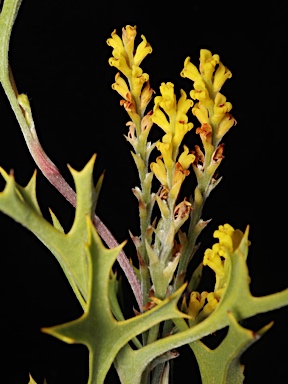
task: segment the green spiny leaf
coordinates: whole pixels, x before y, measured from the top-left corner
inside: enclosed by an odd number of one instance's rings
[[[4,170],[0,169],[0,171],[6,181],[5,189],[0,194],[0,210],[14,219],[35,234],[38,238],[52,253],[56,257],[82,306],[84,306],[87,296],[88,283],[87,256],[84,248],[84,244],[88,239],[87,229],[86,216],[92,217],[94,204],[94,190],[92,173],[95,160],[95,154],[81,172],[78,172],[69,167],[75,182],[77,197],[77,203],[75,217],[71,230],[65,235],[57,217],[52,213],[52,217],[55,227],[43,218],[36,200],[35,193],[35,173],[28,185],[24,188],[18,185],[15,181],[13,175],[8,175]]]
[[[109,285],[111,269],[118,255],[124,244],[112,249],[106,249],[90,220],[87,218],[89,237],[87,251],[89,263],[89,279],[88,302],[83,315],[78,319],[68,323],[43,330],[43,331],[69,343],[82,343],[88,347],[90,354],[90,368],[89,383],[98,384],[102,384],[111,365],[120,349],[133,338],[150,328],[154,325],[171,318],[180,317],[187,317],[177,309],[177,303],[182,292],[185,286],[163,301],[159,301],[158,305],[149,311],[130,319],[122,321],[117,321],[112,314],[110,305],[109,292]]]
[[[222,384],[242,384],[244,379],[243,370],[244,367],[240,364],[240,356],[250,345],[259,339],[260,335],[242,327],[237,322],[231,312],[228,312],[229,322],[229,328],[228,333],[219,346],[213,350],[210,349],[199,340],[189,344],[196,357],[199,367],[203,384],[209,384],[213,383]],[[269,329],[272,324],[265,328],[265,331]],[[259,332],[263,335],[263,330]]]
[[[231,313],[236,321],[240,321],[259,313],[268,311],[288,305],[288,289],[284,290],[280,292],[262,297],[253,297],[250,292],[249,287],[250,280],[246,263],[246,259],[248,251],[248,229],[247,229],[238,248],[230,256],[231,267],[229,273],[226,290],[217,307],[211,315],[201,322],[189,329],[188,325],[182,318],[174,318],[173,321],[180,332],[163,339],[158,340],[134,352],[130,347],[125,346],[125,350],[121,350],[118,359],[125,361],[130,367],[133,372],[135,379],[134,384],[139,383],[136,379],[137,375],[137,370],[142,372],[151,361],[158,356],[168,351],[197,340],[229,325],[230,321],[227,312]],[[128,367],[125,374],[128,374]],[[128,384],[128,380],[123,382]]]

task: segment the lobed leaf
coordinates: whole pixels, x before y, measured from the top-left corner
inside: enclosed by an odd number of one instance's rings
[[[84,310],[84,314],[78,319],[67,323],[49,328],[44,328],[43,331],[56,337],[68,343],[80,343],[86,345],[89,350],[89,384],[104,384],[105,377],[117,354],[131,339],[144,332],[153,326],[167,319],[178,317],[188,317],[177,309],[177,303],[185,287],[185,285],[168,298],[162,301],[157,301],[157,305],[152,309],[144,313],[130,319],[121,321],[116,320],[111,311],[109,291],[111,296],[110,277],[111,269],[118,255],[124,244],[112,249],[105,248],[90,219],[87,217],[87,222],[89,237],[86,249],[89,262],[88,298],[87,306]]]

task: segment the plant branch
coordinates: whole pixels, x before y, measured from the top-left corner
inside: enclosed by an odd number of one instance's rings
[[[5,0],[0,17],[0,80],[18,122],[20,126],[29,151],[36,164],[47,179],[75,208],[76,204],[76,196],[75,192],[65,180],[56,166],[47,155],[41,145],[38,138],[30,110],[31,124],[28,124],[24,109],[19,105],[17,88],[9,65],[8,56],[9,44],[12,28],[22,1],[23,0]],[[119,254],[117,260],[119,264],[126,276],[129,282],[140,309],[142,308],[142,297],[140,283],[128,259],[123,250]],[[93,221],[99,234],[110,249],[119,245],[113,235],[96,214]]]

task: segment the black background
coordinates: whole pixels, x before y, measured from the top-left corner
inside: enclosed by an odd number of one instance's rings
[[[213,230],[226,222],[242,230],[249,224],[251,245],[248,261],[251,279],[251,292],[256,295],[264,295],[287,288],[287,278],[285,241],[286,177],[285,135],[285,71],[284,2],[275,1],[257,8],[244,7],[243,2],[237,1],[227,5],[223,2],[177,2],[172,6],[165,2],[152,3],[79,1],[71,0],[47,1],[24,0],[15,24],[11,40],[10,61],[19,92],[28,93],[38,134],[43,147],[72,186],[72,180],[67,168],[67,163],[79,171],[96,152],[95,181],[105,169],[105,181],[96,211],[119,241],[128,239],[128,228],[138,235],[137,205],[130,189],[138,184],[137,175],[131,158],[129,145],[125,140],[127,116],[119,105],[120,96],[110,88],[117,70],[107,64],[112,51],[105,42],[115,27],[120,35],[122,26],[137,25],[138,35],[144,34],[153,47],[153,53],[146,58],[141,67],[150,74],[151,86],[157,93],[161,82],[173,81],[177,92],[182,88],[189,93],[192,83],[179,75],[186,57],[191,55],[191,61],[198,65],[199,49],[205,48],[219,54],[222,62],[232,71],[233,76],[223,88],[223,92],[233,104],[233,113],[238,123],[225,137],[225,157],[219,169],[223,179],[206,204],[203,219],[213,218],[202,239],[203,245],[211,246]],[[80,315],[81,311],[57,263],[45,248],[34,236],[1,213],[1,302],[4,363],[2,369],[5,384],[23,384],[28,382],[28,371],[41,383],[45,376],[50,384],[87,383],[87,350],[81,346],[69,346],[40,332],[40,328],[71,320]],[[262,339],[244,353],[241,361],[245,364],[245,383],[286,383],[287,308],[283,308],[256,318],[250,325],[257,329],[274,319],[276,324]],[[22,135],[2,89],[0,95],[0,165],[7,171],[14,169],[16,179],[22,186],[27,183],[36,166],[27,149]],[[50,206],[68,230],[73,220],[73,210],[38,172],[38,197],[45,216]],[[192,148],[195,143],[195,131],[187,135],[186,144]],[[125,251],[134,258],[133,248],[129,242]],[[190,381],[198,382],[188,364]],[[118,382],[112,371],[106,382]],[[179,359],[179,366],[187,373],[187,368]],[[160,137],[160,131],[155,127],[155,137]]]

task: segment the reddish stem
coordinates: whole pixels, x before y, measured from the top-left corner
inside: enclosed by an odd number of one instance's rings
[[[32,144],[28,146],[32,157],[43,174],[47,179],[66,199],[72,206],[76,207],[76,193],[65,180],[56,166],[46,154],[43,149],[38,139],[35,131],[34,130]],[[143,302],[140,283],[124,251],[121,250],[117,258],[118,263],[126,276],[140,309],[142,310]],[[105,242],[109,248],[113,248],[119,245],[119,244],[109,230],[96,214],[94,216],[93,222],[98,233]]]

